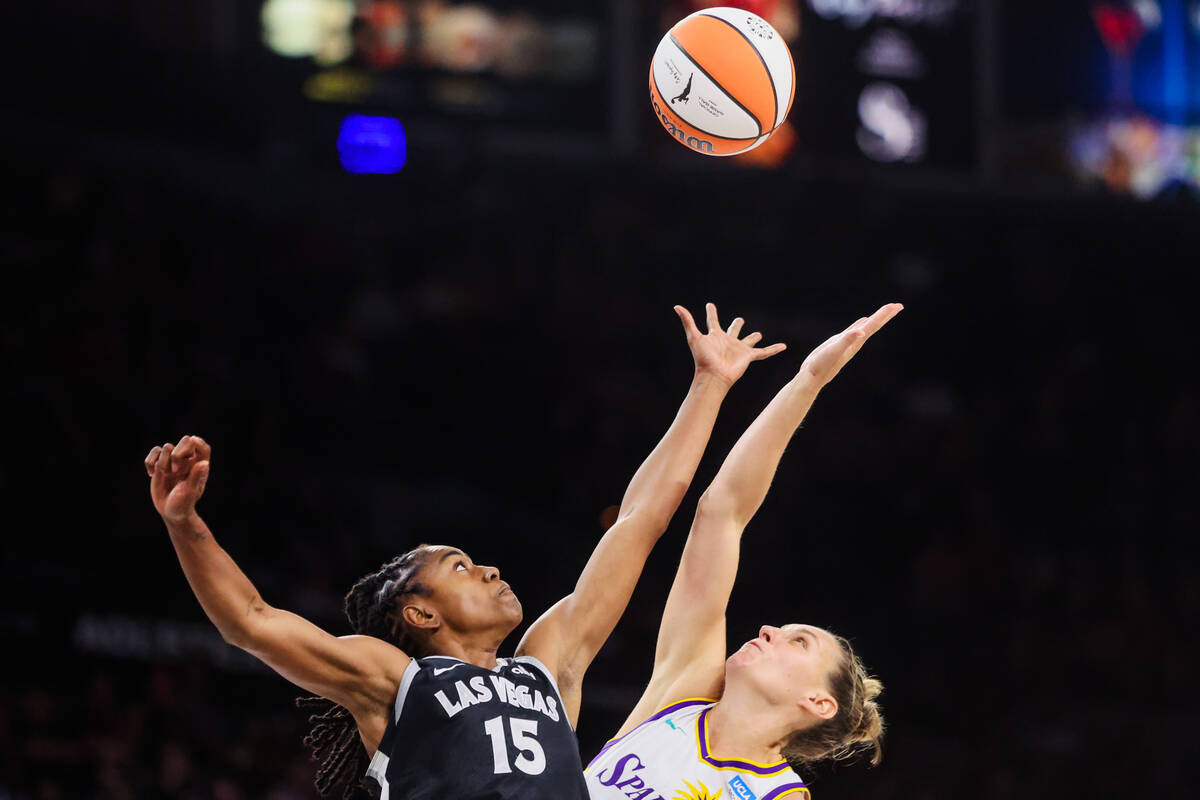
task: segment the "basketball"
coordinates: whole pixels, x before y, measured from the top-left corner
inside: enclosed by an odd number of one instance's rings
[[[688,148],[707,155],[724,156],[734,155],[756,148],[785,120],[794,97],[795,71],[788,45],[768,22],[746,10],[724,7],[703,9],[684,18],[668,31],[658,45],[650,67],[649,86],[652,109],[667,132]]]

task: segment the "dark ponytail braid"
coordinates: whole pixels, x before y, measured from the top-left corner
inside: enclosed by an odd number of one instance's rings
[[[396,608],[396,601],[406,595],[425,595],[429,591],[417,579],[427,553],[427,544],[419,546],[385,564],[378,571],[359,579],[345,597],[345,612],[355,634],[370,635],[394,643],[412,657],[419,657],[419,644],[402,624],[394,625],[390,615]],[[322,796],[339,795],[344,800],[350,798],[364,776],[369,762],[352,716],[346,708],[319,696],[297,697],[296,706],[314,712],[308,717],[312,728],[304,740],[314,759],[321,761],[314,784]]]

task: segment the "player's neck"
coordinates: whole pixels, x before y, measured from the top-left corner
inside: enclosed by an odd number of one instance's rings
[[[500,642],[487,639],[483,640],[434,637],[432,644],[433,654],[453,657],[468,663],[491,670],[496,666],[498,650]]]
[[[790,732],[790,722],[782,718],[778,711],[768,707],[759,707],[754,704],[726,695],[706,715],[705,725],[709,752],[712,757],[718,759],[735,759],[764,764],[773,764],[782,760],[780,747]]]

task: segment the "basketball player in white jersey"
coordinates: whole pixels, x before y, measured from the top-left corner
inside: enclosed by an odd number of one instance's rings
[[[153,448],[145,460],[153,503],[165,523],[183,571],[201,606],[226,641],[250,652],[291,682],[314,693],[323,713],[312,716],[313,730],[307,741],[321,760],[316,785],[322,794],[404,800],[583,800],[587,796],[574,728],[579,713],[583,674],[623,612],[645,560],[683,498],[703,452],[725,394],[752,362],[781,352],[783,345],[758,348],[760,333],[740,337],[741,318],[722,331],[714,305],[707,304],[708,334],[701,334],[687,310],[677,307],[695,363],[695,375],[675,421],[628,485],[616,521],[601,538],[571,592],[542,615],[526,632],[513,658],[499,658],[498,647],[522,620],[523,607],[495,568],[478,564],[459,548],[421,545],[358,581],[346,598],[346,611],[356,635],[335,637],[299,616],[270,606],[214,538],[195,508],[208,480],[211,448],[197,436]]]
[[[637,706],[617,734],[590,763],[584,774],[592,800],[771,800],[807,797],[809,791],[795,769],[828,758],[843,758],[868,749],[877,763],[883,722],[874,700],[883,687],[868,675],[846,640],[812,625],[763,626],[759,635],[726,658],[725,609],[736,577],[741,533],[764,500],[783,452],[819,392],[856,353],[865,341],[903,308],[891,303],[827,340],[807,357],[796,377],[783,388],[738,441],[700,501],[661,622],[652,677]]]

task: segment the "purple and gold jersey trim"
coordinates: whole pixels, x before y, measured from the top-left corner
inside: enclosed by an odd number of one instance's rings
[[[764,765],[749,761],[733,759],[716,759],[711,756],[707,744],[706,718],[710,708],[706,708],[700,712],[697,721],[697,740],[700,760],[718,769],[729,769],[742,771],[761,776],[768,776],[777,774],[790,768],[785,760],[774,764]],[[773,794],[774,798],[782,795]],[[803,788],[803,783],[797,785]]]
[[[761,800],[774,800],[787,796],[793,796],[798,800],[801,798],[811,798],[809,790],[803,783],[791,783],[779,787],[773,790],[768,794],[764,796]]]
[[[716,700],[707,698],[688,698],[662,708],[627,733],[609,740],[589,763],[586,769],[590,769],[592,764],[611,748],[625,738],[646,725],[682,708],[696,705],[713,704]]]

